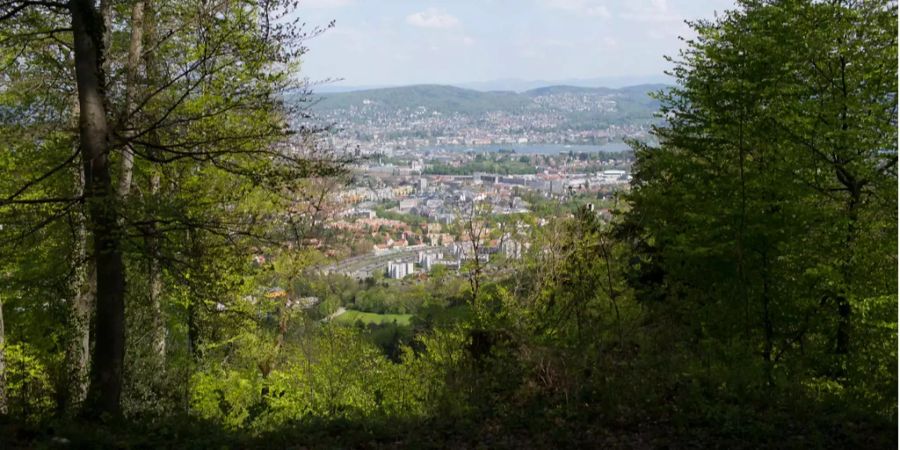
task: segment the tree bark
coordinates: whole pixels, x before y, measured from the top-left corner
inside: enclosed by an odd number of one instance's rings
[[[5,334],[2,297],[0,297],[0,415],[6,415],[8,411],[7,402],[6,371],[5,352]]]
[[[123,114],[126,118],[125,122],[128,129],[125,134],[127,142],[133,134],[134,118],[128,116],[133,112],[135,100],[140,83],[139,74],[145,39],[153,36],[155,29],[152,20],[147,21],[145,34],[145,1],[134,2],[131,13],[131,34],[126,69],[125,108]],[[165,331],[160,302],[160,294],[162,289],[158,256],[158,240],[155,227],[151,227],[146,236],[148,263],[149,303],[152,316],[151,344],[154,354],[158,357],[156,363],[161,370],[164,366],[165,344]],[[129,142],[122,150],[122,155],[118,190],[119,198],[125,200],[131,194],[134,164],[134,153]],[[155,196],[159,189],[159,175],[154,173],[150,182],[150,195]],[[149,65],[153,63],[152,57],[146,56],[145,63],[147,74],[151,72]],[[156,134],[152,133],[151,139],[155,140]]]
[[[166,349],[166,335],[165,322],[161,305],[162,283],[162,276],[159,258],[159,241],[158,232],[155,226],[151,226],[147,240],[147,245],[149,253],[149,290],[151,310],[153,315],[152,345],[155,352],[158,356],[161,363],[165,363]],[[160,178],[158,174],[151,175],[151,184],[150,189],[152,197],[158,194],[160,183]]]
[[[848,222],[845,240],[846,255],[841,265],[842,285],[840,293],[836,297],[838,317],[838,322],[835,339],[835,353],[839,355],[847,355],[850,351],[851,339],[850,335],[852,307],[850,303],[849,296],[852,291],[851,286],[853,279],[852,273],[853,255],[856,237],[856,229],[859,213],[858,209],[861,201],[861,190],[854,178],[846,176],[840,178],[847,179],[848,190],[850,198],[847,203],[847,212]]]
[[[202,355],[199,348],[200,334],[200,330],[199,311],[197,305],[198,300],[194,298],[190,298],[187,306],[188,352],[193,361],[198,361]],[[195,235],[189,228],[185,234],[185,239],[186,245],[189,245],[189,255],[192,260],[198,260],[202,257],[200,245],[195,240]]]
[[[97,286],[95,332],[96,342],[91,363],[91,375],[85,412],[90,416],[108,415],[117,416],[120,412],[125,346],[124,307],[125,276],[120,245],[121,234],[116,212],[117,206],[110,173],[107,110],[104,85],[103,62],[103,45],[104,25],[101,17],[91,0],[71,0],[68,5],[71,13],[76,82],[79,104],[79,134],[85,178],[85,197],[88,208],[89,228],[93,236]]]
[[[112,3],[113,0],[99,0],[99,11],[103,24],[102,38],[103,48],[108,52],[111,47],[112,25],[112,16],[113,12]],[[111,61],[107,58],[104,58],[101,66],[104,73],[108,73],[111,69],[110,64]],[[105,78],[103,81],[106,82]]]
[[[61,407],[67,414],[74,415],[83,403],[88,389],[90,350],[90,321],[94,298],[96,294],[95,273],[93,260],[88,258],[87,251],[89,242],[86,218],[83,211],[77,211],[74,231],[75,239],[72,259],[75,266],[71,287],[72,296],[69,306],[69,330],[71,334],[67,343],[65,359],[66,369],[66,392]],[[80,196],[84,194],[85,179],[83,171],[77,169],[76,194]]]
[[[163,286],[160,259],[159,233],[155,224],[151,221],[147,241],[148,253],[150,258],[149,277],[151,307],[154,314],[154,331],[153,335],[154,347],[162,362],[165,362],[166,346],[166,337],[165,322],[161,304],[161,298]],[[158,40],[155,15],[152,1],[145,6],[144,40],[152,45],[156,45]],[[147,79],[151,84],[158,79],[158,71],[154,52],[146,52],[144,64]],[[159,195],[161,184],[161,178],[158,171],[152,171],[150,179],[150,198],[155,198]],[[160,139],[157,130],[152,130],[148,137],[153,144],[159,144]],[[148,150],[152,152],[158,152],[154,149]]]
[[[137,89],[139,68],[142,54],[144,25],[144,1],[136,1],[132,7],[131,20],[131,31],[130,42],[126,67],[125,108],[126,126],[133,129],[132,118],[128,117],[133,111],[135,93]],[[128,143],[122,150],[122,156],[118,189],[119,197],[124,199],[130,194],[134,161],[134,154]],[[127,131],[126,136],[131,136],[133,132]]]
[[[866,182],[860,179],[848,169],[845,158],[835,157],[835,174],[838,180],[846,189],[848,194],[847,205],[847,223],[844,258],[841,264],[842,286],[836,300],[838,312],[838,323],[835,340],[835,353],[839,355],[849,354],[851,342],[850,330],[852,309],[850,299],[853,291],[851,287],[853,282],[852,270],[855,248],[857,222],[859,218],[859,210],[862,200],[862,190]],[[850,129],[849,115],[847,106],[848,98],[848,90],[846,74],[848,63],[842,54],[839,59],[840,63],[840,95],[843,102],[840,114],[841,129],[843,142]],[[841,145],[841,153],[847,152],[846,145]],[[843,372],[843,367],[838,370]]]

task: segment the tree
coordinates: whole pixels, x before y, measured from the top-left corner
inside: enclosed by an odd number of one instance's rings
[[[482,256],[486,256],[483,240],[487,237],[488,225],[488,218],[490,211],[490,204],[474,200],[457,213],[464,238],[463,243],[470,243],[468,247],[464,247],[464,254],[460,257],[469,259],[464,263],[467,270],[467,277],[470,285],[471,301],[473,306],[477,304],[484,269],[483,265]],[[466,255],[469,251],[470,249],[472,254]]]
[[[78,132],[85,179],[85,201],[88,206],[89,227],[94,241],[93,251],[97,276],[96,309],[96,339],[88,397],[91,408],[98,412],[118,413],[121,392],[125,345],[125,272],[120,243],[121,229],[118,223],[111,176],[109,142],[110,133],[107,115],[103,63],[103,34],[105,28],[100,15],[90,0],[74,0],[69,3],[71,18],[74,60],[79,109],[79,123]]]
[[[769,2],[747,1],[715,20],[693,23],[698,35],[674,62],[678,86],[659,96],[667,126],[654,128],[660,147],[638,145],[631,210],[619,230],[631,240],[635,255],[632,283],[640,298],[683,326],[683,332],[694,337],[687,346],[708,369],[714,359],[738,356],[759,370],[759,379],[771,387],[781,377],[804,376],[811,367],[836,379],[843,379],[853,323],[851,312],[853,302],[893,295],[896,275],[890,268],[896,260],[896,62],[896,9],[891,2],[818,2],[786,0]]]
[[[4,326],[2,297],[0,297],[0,415],[7,415],[8,401],[6,375],[6,348],[5,331]]]
[[[837,313],[837,324],[834,336],[835,354],[846,354],[851,350],[852,306],[855,300],[893,290],[896,278],[878,270],[886,260],[896,260],[895,228],[889,223],[896,222],[897,104],[897,42],[896,38],[897,6],[893,1],[858,2],[843,1],[819,5],[788,5],[788,11],[793,14],[795,38],[806,44],[796,52],[797,71],[793,74],[799,96],[799,102],[780,104],[786,114],[771,119],[790,145],[795,146],[800,162],[819,173],[801,172],[797,176],[815,192],[818,202],[826,211],[825,218],[834,228],[826,239],[837,277],[834,287],[827,293],[829,302]]]
[[[36,111],[36,105],[53,105],[42,115],[3,114],[17,148],[52,146],[54,152],[40,152],[34,162],[21,150],[5,162],[9,169],[33,176],[4,183],[2,211],[4,219],[26,211],[36,219],[14,223],[4,229],[4,242],[18,244],[37,233],[59,232],[55,226],[84,204],[87,210],[85,228],[91,246],[84,254],[96,278],[96,302],[83,302],[71,312],[74,324],[85,323],[85,305],[95,307],[88,412],[119,414],[125,361],[126,299],[130,308],[144,304],[142,297],[128,287],[144,281],[130,275],[141,261],[149,261],[150,308],[158,311],[164,272],[170,285],[194,271],[193,289],[221,275],[196,270],[210,250],[227,246],[235,253],[246,252],[268,232],[258,219],[284,210],[304,179],[339,173],[344,160],[328,154],[314,140],[323,127],[316,126],[305,113],[282,103],[283,96],[290,93],[302,108],[305,90],[294,77],[300,56],[306,51],[301,42],[322,29],[307,32],[278,18],[290,11],[288,3],[253,4],[227,1],[216,4],[155,2],[147,9],[145,2],[122,3],[73,0],[65,2],[5,2],[0,5],[4,64],[14,69],[3,73],[4,87],[27,86],[30,79],[58,80],[46,94],[3,94],[3,112]],[[77,260],[79,239],[53,235],[74,249],[73,274],[81,270],[86,261]],[[75,172],[66,170],[81,161],[84,190],[65,178]],[[157,353],[165,352],[160,335],[160,311],[154,317]],[[83,332],[74,332],[72,349],[84,348]],[[184,260],[184,247],[197,249],[195,260]],[[67,129],[68,118],[79,117],[75,134]],[[72,350],[73,365],[84,364],[84,357]],[[74,282],[71,290],[91,293]]]

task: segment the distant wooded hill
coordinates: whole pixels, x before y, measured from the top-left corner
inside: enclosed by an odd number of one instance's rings
[[[652,120],[660,104],[648,94],[666,88],[664,84],[645,84],[616,89],[599,87],[551,86],[534,89],[519,93],[510,91],[479,91],[444,85],[418,85],[364,90],[349,92],[321,94],[313,109],[317,113],[327,116],[338,114],[346,119],[348,114],[360,118],[372,115],[418,110],[447,115],[483,116],[490,113],[503,113],[514,115],[541,113],[563,115],[572,123],[602,118],[608,124],[643,122]]]

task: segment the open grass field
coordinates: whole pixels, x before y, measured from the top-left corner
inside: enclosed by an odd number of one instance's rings
[[[396,322],[399,326],[409,326],[412,314],[381,314],[357,311],[355,310],[347,310],[346,312],[334,318],[334,321],[338,323],[353,324],[358,320],[366,324],[374,323],[377,324],[383,324]]]

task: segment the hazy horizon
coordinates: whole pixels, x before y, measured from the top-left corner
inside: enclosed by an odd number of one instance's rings
[[[337,81],[319,81],[310,79],[312,90],[317,93],[336,93],[389,88],[396,88],[420,85],[443,85],[485,92],[490,91],[507,91],[522,92],[538,88],[550,86],[560,86],[593,87],[617,89],[633,86],[651,84],[672,84],[675,80],[664,74],[659,75],[642,75],[615,77],[606,77],[575,79],[528,80],[517,78],[507,78],[488,80],[457,82],[443,82],[439,81],[398,84],[352,85],[341,80]]]

